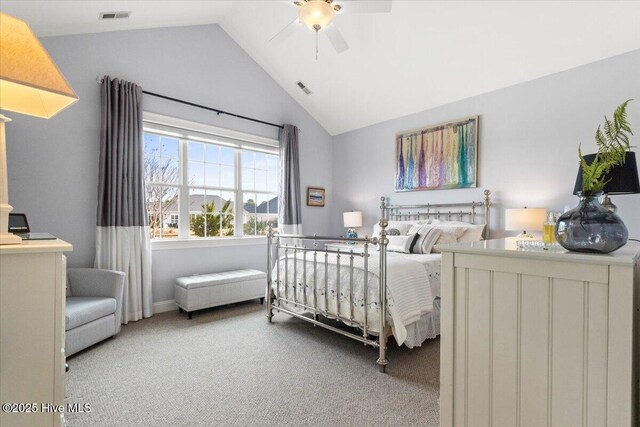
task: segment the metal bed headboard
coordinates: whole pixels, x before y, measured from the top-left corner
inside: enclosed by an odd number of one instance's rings
[[[389,205],[389,198],[381,197],[381,217],[390,220],[397,220],[404,221],[417,220],[438,219],[450,221],[456,220],[473,224],[477,223],[478,218],[483,219],[478,224],[485,224],[485,229],[483,233],[483,238],[488,240],[489,236],[490,210],[491,202],[491,193],[488,189],[484,191],[484,200],[479,202],[475,202],[440,204],[396,205]]]

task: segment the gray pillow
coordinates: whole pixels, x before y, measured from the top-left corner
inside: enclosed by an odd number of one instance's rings
[[[388,236],[397,236],[401,235],[400,231],[396,228],[391,228],[386,231],[386,232]]]

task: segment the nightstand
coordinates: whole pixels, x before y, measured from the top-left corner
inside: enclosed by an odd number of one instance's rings
[[[364,244],[358,243],[353,244],[349,244],[345,242],[330,242],[325,244],[325,248],[329,250],[339,251],[347,253],[351,251],[355,253],[360,253],[364,252]],[[374,250],[374,245],[369,245],[369,254]]]

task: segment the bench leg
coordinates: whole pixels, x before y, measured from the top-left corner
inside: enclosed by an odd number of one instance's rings
[[[260,299],[260,304],[264,304],[264,299],[266,298],[262,297]]]
[[[188,312],[187,315],[188,313],[188,319],[191,320],[192,318],[192,312]]]
[[[180,307],[178,307],[179,313],[182,313],[183,311],[184,310]]]

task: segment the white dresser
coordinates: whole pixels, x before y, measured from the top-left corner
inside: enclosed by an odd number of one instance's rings
[[[26,426],[64,426],[64,414],[58,411],[64,403],[64,378],[65,364],[64,349],[66,262],[63,252],[72,251],[72,246],[62,240],[26,241],[20,245],[0,245],[0,401],[3,405],[0,415],[1,427]]]
[[[563,251],[518,250],[512,238],[443,247],[442,270],[441,380],[441,426],[498,427],[559,426],[564,427],[585,426],[632,427],[638,425],[638,387],[640,296],[640,243],[632,242],[615,252],[607,255],[580,254]]]

